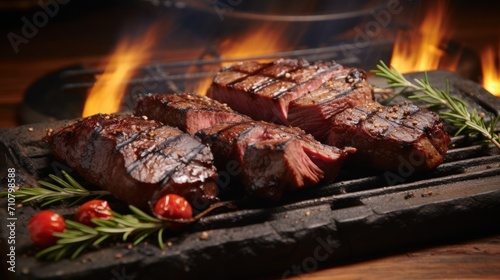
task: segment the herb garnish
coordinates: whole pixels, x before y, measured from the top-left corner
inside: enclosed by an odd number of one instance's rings
[[[390,68],[381,60],[375,70],[370,71],[378,76],[386,79],[390,88],[408,88],[414,90],[409,96],[410,99],[417,99],[431,105],[444,106],[450,111],[440,112],[440,117],[448,123],[458,128],[456,135],[461,134],[466,134],[479,133],[490,142],[500,149],[500,135],[495,133],[495,129],[500,119],[500,115],[492,118],[488,125],[484,120],[485,114],[479,113],[474,108],[471,112],[467,109],[469,106],[466,102],[454,96],[451,96],[449,92],[449,84],[447,80],[445,91],[432,86],[430,83],[426,71],[423,79],[415,79],[415,84],[408,80],[396,69],[392,67]]]
[[[16,199],[21,199],[22,204],[33,201],[41,202],[40,206],[44,207],[51,204],[65,200],[76,198],[70,205],[75,205],[83,199],[91,197],[95,197],[96,198],[101,196],[110,194],[110,191],[100,190],[88,190],[83,187],[73,178],[66,172],[63,169],[62,172],[64,179],[52,174],[48,176],[59,185],[45,181],[38,181],[41,187],[22,187],[16,190],[15,193]],[[5,191],[0,192],[0,196],[4,196],[8,193]]]
[[[133,245],[136,245],[152,234],[156,233],[159,246],[162,250],[164,248],[163,233],[166,226],[165,222],[149,215],[130,204],[129,208],[132,213],[124,215],[112,211],[113,217],[107,220],[95,219],[91,221],[97,226],[93,228],[71,220],[65,220],[66,226],[66,231],[59,233],[54,233],[54,236],[60,238],[55,245],[44,249],[36,254],[36,258],[43,258],[56,261],[69,256],[72,260],[81,254],[87,247],[96,247],[104,241],[113,236],[121,236],[124,242],[133,236]]]
[[[164,250],[163,236],[165,229],[169,230],[173,224],[176,229],[178,224],[188,224],[196,221],[213,210],[222,207],[235,207],[232,201],[213,203],[207,208],[190,219],[183,219],[157,218],[146,213],[132,205],[128,205],[131,214],[121,214],[111,210],[113,216],[107,220],[99,219],[92,219],[95,228],[85,225],[69,219],[65,219],[66,229],[62,232],[56,232],[52,234],[59,238],[56,244],[37,252],[36,257],[56,261],[66,257],[73,259],[77,257],[88,247],[97,248],[103,242],[110,238],[121,236],[122,241],[132,240],[132,245],[137,245],[150,236],[156,234],[159,247]],[[78,198],[72,202],[72,206],[85,198],[96,197],[111,194],[107,191],[91,191],[86,189],[66,172],[62,171],[64,179],[52,174],[48,176],[59,185],[43,181],[37,181],[42,187],[23,187],[15,191],[16,197],[21,198],[23,203],[33,201],[40,202],[44,206],[67,199]],[[0,196],[6,196],[7,192],[0,192]]]

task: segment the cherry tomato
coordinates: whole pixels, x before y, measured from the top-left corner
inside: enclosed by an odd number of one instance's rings
[[[85,225],[92,227],[97,226],[90,220],[94,218],[106,220],[114,216],[113,215],[107,201],[103,200],[90,200],[79,207],[76,213],[75,218],[76,221]]]
[[[188,219],[192,217],[192,209],[191,205],[187,202],[185,198],[175,194],[167,194],[158,200],[154,208],[155,214],[164,218],[175,219]]]
[[[56,213],[50,210],[43,210],[32,217],[28,224],[28,228],[30,233],[30,237],[33,243],[41,248],[45,248],[53,245],[57,243],[58,238],[53,235],[53,233],[58,232],[63,232],[65,229],[65,223],[63,217]]]

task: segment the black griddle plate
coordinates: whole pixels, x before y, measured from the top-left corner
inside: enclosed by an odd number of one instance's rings
[[[63,260],[56,263],[36,260],[33,256],[34,250],[28,237],[27,224],[30,217],[39,210],[27,205],[16,210],[16,273],[8,273],[1,279],[93,279],[174,279],[205,278],[216,279],[273,274],[286,277],[315,270],[319,267],[331,265],[338,261],[360,256],[444,240],[469,234],[496,231],[500,230],[500,152],[492,145],[470,144],[475,140],[465,137],[454,137],[444,163],[434,170],[423,174],[414,174],[407,170],[402,173],[397,184],[389,184],[387,180],[388,173],[347,169],[335,183],[292,194],[276,205],[256,201],[244,203],[241,209],[224,211],[207,216],[178,234],[173,234],[165,238],[172,244],[161,251],[152,240],[132,248],[126,243],[117,242],[97,250],[90,250],[75,260]],[[32,185],[37,178],[58,169],[58,164],[51,159],[47,144],[39,140],[48,128],[56,129],[69,123],[69,121],[22,126],[0,131],[0,147],[4,155],[0,157],[3,178],[8,167],[16,167],[18,180]],[[428,73],[432,84],[444,88],[446,78],[450,81],[452,93],[468,101],[473,108],[494,114],[500,111],[500,99],[491,95],[478,85],[449,72],[435,71]],[[2,264],[6,272],[7,239],[9,232],[2,225],[0,238]],[[7,221],[6,199],[1,199],[0,220]],[[56,211],[69,217],[74,213],[74,208],[61,208]],[[381,80],[372,78],[371,82],[381,85]],[[202,232],[209,234],[207,239],[201,240]],[[421,72],[408,77],[423,77]],[[2,188],[7,187],[4,178]]]

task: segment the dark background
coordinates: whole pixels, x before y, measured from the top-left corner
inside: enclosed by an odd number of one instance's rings
[[[204,53],[210,43],[221,39],[253,24],[262,24],[262,22],[250,23],[229,17],[230,9],[226,10],[223,22],[216,13],[175,7],[176,1],[90,0],[72,0],[67,4],[59,5],[59,12],[48,20],[47,24],[37,30],[28,43],[19,45],[19,53],[15,52],[8,37],[11,32],[22,36],[23,16],[30,21],[36,13],[42,11],[37,1],[5,1],[0,1],[0,104],[0,128],[19,126],[17,113],[25,92],[33,82],[50,72],[70,65],[81,64],[92,68],[100,66],[119,40],[125,36],[133,34],[140,35],[148,25],[161,19],[167,24],[164,38],[159,41],[156,58],[168,61],[198,58]],[[350,278],[371,276],[379,279],[412,277],[421,279],[430,277],[449,278],[492,278],[500,274],[500,234],[486,236],[476,236],[468,241],[454,240],[427,248],[417,248],[413,251],[359,261],[320,271],[300,278],[319,279],[330,279],[332,275]],[[500,46],[500,16],[491,1],[450,1],[449,9],[450,25],[449,39],[476,54],[487,45]],[[357,1],[329,1],[331,6],[301,6],[304,2],[316,4],[315,1],[298,1],[293,5],[288,1],[267,1],[277,3],[265,8],[255,0],[252,7],[244,0],[237,8],[243,11],[260,11],[268,9],[285,14],[301,13],[312,14],[324,11],[348,11],[351,7],[346,7],[347,2],[356,4]],[[312,31],[306,32],[316,46],[338,34],[343,36],[364,21],[353,20],[334,27],[314,23]],[[408,9],[395,22],[406,28],[423,15],[416,6],[419,1],[400,1]],[[369,5],[371,1],[358,1],[364,5]],[[225,1],[226,6],[237,2]],[[320,38],[315,38],[314,34],[320,34]]]

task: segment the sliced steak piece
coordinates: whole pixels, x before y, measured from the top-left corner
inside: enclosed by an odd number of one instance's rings
[[[208,96],[222,103],[228,104],[231,108],[256,120],[271,121],[280,124],[288,124],[288,106],[289,102],[317,89],[332,77],[341,66],[333,62],[320,62],[311,64],[305,60],[289,59],[280,59],[270,63],[260,63],[253,61],[241,62],[222,69],[215,77],[211,86],[207,92]]]
[[[226,105],[207,97],[189,93],[183,93],[179,94],[151,94],[144,96],[139,99],[134,112],[137,115],[144,116],[178,128],[190,134],[194,134],[199,130],[209,127],[219,123],[228,122],[236,122],[251,121],[249,117],[238,113],[234,111]]]
[[[213,156],[208,147],[192,136],[170,126],[165,126],[159,122],[139,117],[125,116],[114,116],[98,114],[83,119],[50,135],[47,139],[52,147],[54,158],[65,162],[74,169],[89,182],[108,190],[118,198],[130,204],[143,208],[163,195],[169,193],[174,193],[184,196],[191,202],[217,202],[215,182],[217,178],[216,169],[213,165]]]
[[[366,79],[366,75],[364,71],[357,69],[345,68],[335,72],[335,75],[331,78],[319,88],[294,100],[289,103],[288,120],[289,124],[293,126],[299,127],[308,133],[312,134],[318,141],[322,142],[326,141],[330,132],[331,122],[331,117],[349,108],[360,106],[364,106],[373,101],[372,89]]]
[[[285,189],[291,190],[315,185],[323,178],[324,172],[316,165],[312,161],[305,152],[301,142],[294,137],[289,139],[272,139],[249,143],[244,152],[243,161],[243,179],[244,185],[253,195],[264,198],[274,200],[281,198]]]
[[[431,169],[442,163],[450,140],[439,117],[435,113],[407,104],[399,106],[387,107],[374,103],[367,106],[348,109],[335,116],[332,120],[331,131],[327,143],[338,147],[351,146],[357,148],[357,153],[350,158],[351,162],[358,166],[366,166],[382,170],[401,172],[411,172]]]
[[[230,161],[239,167],[235,177],[241,182],[246,191],[256,196],[267,199],[276,200],[280,199],[286,190],[294,190],[315,185],[320,182],[328,182],[333,180],[339,172],[341,165],[348,153],[354,152],[353,148],[340,149],[319,143],[310,135],[297,128],[287,127],[264,122],[246,122],[234,124],[220,124],[200,131],[196,134],[204,142],[209,144],[215,157],[215,164],[223,169]]]

